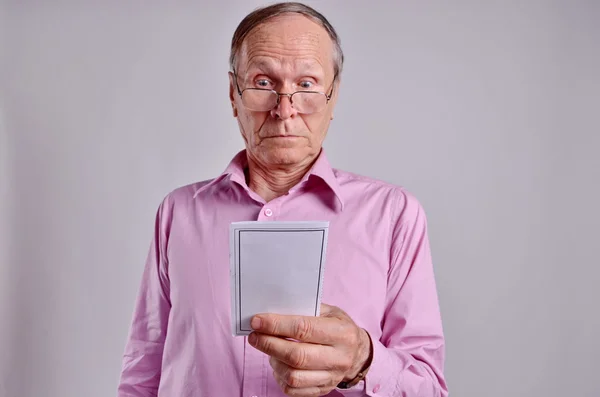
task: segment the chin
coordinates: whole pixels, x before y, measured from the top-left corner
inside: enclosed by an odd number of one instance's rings
[[[263,162],[264,161],[269,164],[278,165],[291,165],[301,163],[311,156],[312,154],[309,148],[287,147],[272,147],[262,151]]]

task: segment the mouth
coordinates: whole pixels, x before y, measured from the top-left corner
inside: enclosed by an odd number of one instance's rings
[[[271,136],[264,138],[267,139],[290,139],[301,138],[300,136],[292,135],[274,135],[276,136]]]

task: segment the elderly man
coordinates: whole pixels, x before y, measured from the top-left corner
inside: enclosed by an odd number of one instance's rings
[[[404,189],[379,181],[331,168],[322,147],[331,120],[340,86],[343,57],[337,34],[328,21],[314,9],[298,3],[281,3],[254,11],[241,22],[232,38],[229,92],[233,114],[237,119],[245,146],[219,177],[176,189],[165,197],[157,212],[154,237],[144,272],[123,362],[118,396],[213,397],[336,396],[439,397],[448,395],[443,373],[444,342],[424,213],[417,200]],[[327,220],[330,226],[321,315],[312,317],[259,313],[251,320],[254,331],[247,338],[231,336],[230,312],[228,231],[231,221]]]

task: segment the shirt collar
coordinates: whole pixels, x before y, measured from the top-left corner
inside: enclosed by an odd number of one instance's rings
[[[328,187],[329,187],[336,197],[340,205],[340,209],[343,210],[344,206],[344,202],[339,182],[329,162],[324,149],[321,149],[321,153],[313,165],[313,166],[305,176],[302,181],[306,180],[312,176],[318,177],[325,182]]]
[[[344,201],[341,194],[341,189],[333,169],[328,160],[323,148],[317,159],[307,174],[305,175],[300,183],[307,181],[312,176],[319,177],[331,190],[335,195],[343,211],[344,205]],[[246,150],[242,150],[236,154],[222,174],[207,184],[196,190],[194,197],[203,191],[229,177],[230,182],[235,182],[248,189],[246,182],[245,171],[248,165]]]

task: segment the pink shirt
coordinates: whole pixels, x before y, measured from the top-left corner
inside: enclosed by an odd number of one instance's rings
[[[329,396],[434,397],[448,396],[443,374],[444,358],[444,340],[424,211],[416,199],[401,187],[331,168],[323,151],[310,172],[287,194],[268,203],[248,188],[245,179],[246,154],[243,150],[235,157],[222,175],[210,181],[199,182],[176,189],[165,197],[157,212],[154,236],[143,274],[124,356],[118,397],[275,397],[284,396],[273,377],[267,356],[249,345],[246,337],[232,337],[230,322],[229,261],[229,223],[236,221],[325,220],[330,222],[322,302],[340,307],[360,326],[368,331],[374,344],[373,362],[365,380],[348,390],[334,390]]]

